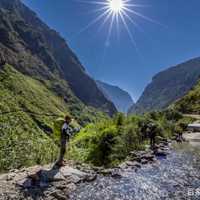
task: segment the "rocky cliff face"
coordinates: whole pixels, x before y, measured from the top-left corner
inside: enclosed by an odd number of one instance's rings
[[[24,5],[18,0],[0,0],[0,19],[1,17],[0,26],[0,58],[1,64],[8,63],[13,66],[22,73],[40,81],[48,85],[49,89],[61,96],[67,101],[70,100],[70,89],[77,99],[78,99],[85,104],[103,110],[111,115],[116,112],[114,105],[106,99],[96,85],[95,81],[91,78],[88,75],[78,59],[68,46],[65,41],[56,31],[52,30],[37,17],[36,14]]]
[[[138,101],[129,111],[129,113],[143,113],[148,111],[159,110],[167,107],[172,103],[178,99],[184,96],[197,82],[200,76],[200,58],[196,58],[176,66],[168,69],[159,73],[153,77],[152,81],[145,89],[142,95]]]
[[[96,81],[99,88],[103,93],[107,99],[113,102],[119,112],[127,113],[129,108],[134,104],[134,103],[129,93],[116,86],[111,85],[103,82],[101,81]]]

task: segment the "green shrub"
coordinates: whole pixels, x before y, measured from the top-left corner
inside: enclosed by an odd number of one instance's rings
[[[121,114],[119,114],[112,119],[89,125],[82,130],[72,141],[70,145],[70,150],[68,156],[73,159],[83,162],[87,162],[99,166],[103,165],[106,166],[112,166],[126,158],[130,152],[130,151],[142,149],[144,148],[144,141],[142,140],[142,136],[140,130],[139,123],[139,119],[134,121],[133,118],[127,118]]]
[[[190,117],[184,117],[180,119],[175,123],[175,133],[182,133],[187,130],[188,124],[192,123],[196,120]]]

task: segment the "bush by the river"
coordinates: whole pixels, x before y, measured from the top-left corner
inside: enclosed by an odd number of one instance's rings
[[[136,150],[142,150],[146,147],[144,146],[149,144],[149,138],[144,134],[143,128],[150,123],[154,123],[156,126],[157,136],[168,138],[172,137],[174,132],[175,128],[173,121],[168,120],[165,113],[161,112],[157,112],[153,113],[150,113],[143,116],[130,116],[126,117],[121,113],[116,115],[113,119],[105,120],[96,123],[90,124],[83,128],[79,134],[73,138],[70,144],[69,148],[68,157],[75,160],[82,162],[86,162],[98,166],[102,166],[102,165],[107,167],[112,166],[122,161],[128,156],[131,151]]]

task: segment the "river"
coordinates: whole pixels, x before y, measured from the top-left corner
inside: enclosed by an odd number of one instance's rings
[[[180,200],[200,200],[200,145],[187,143],[173,145],[167,158],[158,158],[158,162],[152,165],[145,165],[140,169],[136,171],[131,168],[123,171],[122,178],[118,179],[104,176],[99,176],[93,183],[88,183],[80,184],[76,191],[71,194],[70,197],[71,200],[163,200],[171,200],[175,199]]]

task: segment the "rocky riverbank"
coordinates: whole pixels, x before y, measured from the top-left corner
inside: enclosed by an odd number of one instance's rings
[[[80,183],[88,183],[93,181],[99,176],[110,176],[110,177],[119,179],[123,176],[121,174],[128,169],[134,170],[136,171],[144,165],[151,164],[157,162],[157,158],[160,157],[167,156],[169,148],[167,141],[163,141],[158,145],[156,145],[153,151],[149,149],[145,151],[131,152],[127,160],[115,168],[109,169],[98,167],[92,167],[88,165],[82,164],[78,164],[68,163],[66,166],[59,169],[50,165],[44,166],[36,166],[29,168],[18,170],[13,170],[6,174],[0,176],[0,200],[10,199],[14,200],[25,199],[29,200],[36,199],[40,199],[51,200],[55,199],[62,200],[69,199],[69,194],[76,190],[79,186]]]
[[[12,172],[0,176],[0,199],[42,199],[60,199],[60,200],[64,199],[68,199],[68,194],[76,189],[78,183],[82,182],[88,182],[92,181],[96,178],[96,174],[91,171],[90,173],[86,173],[77,169],[67,166],[60,168],[53,167],[49,166],[35,166],[30,168],[19,170],[13,170]]]

